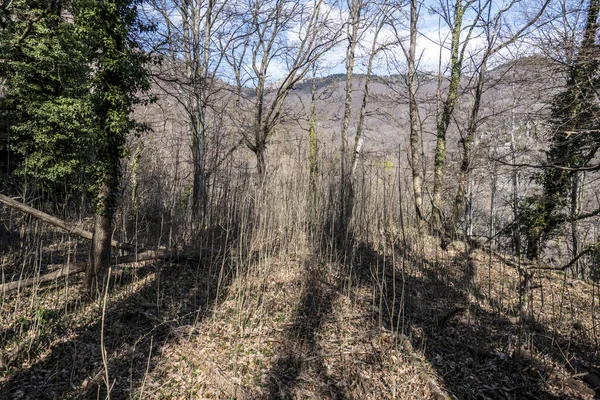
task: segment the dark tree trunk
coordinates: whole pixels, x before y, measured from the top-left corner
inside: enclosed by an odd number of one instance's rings
[[[528,233],[527,238],[527,244],[526,255],[529,260],[537,260],[539,255],[540,247],[540,235],[536,232],[534,233]]]
[[[459,86],[462,74],[462,69],[463,53],[461,53],[461,41],[462,23],[465,10],[463,6],[462,0],[455,1],[454,14],[455,19],[452,27],[451,48],[451,57],[450,61],[451,73],[446,97],[438,113],[436,146],[434,156],[434,182],[432,208],[432,226],[435,232],[442,233],[443,226],[442,211],[443,196],[442,195],[446,162],[446,137],[452,118],[459,94]],[[438,89],[438,93],[440,93],[441,85]]]
[[[204,217],[204,213],[206,206],[207,191],[206,188],[206,176],[203,159],[203,147],[201,141],[197,137],[193,141],[193,160],[194,164],[193,185],[192,208],[192,212],[195,222],[198,223]]]
[[[259,149],[256,153],[257,163],[257,169],[259,180],[261,184],[264,182],[266,171],[266,162],[265,158],[264,151]]]
[[[355,195],[353,182],[351,176],[349,176],[342,182],[343,186],[341,194],[341,209],[339,227],[338,234],[340,235],[341,243],[344,245],[349,238],[349,230],[348,230],[352,216],[353,211],[354,207],[354,201]]]
[[[86,272],[86,283],[91,295],[97,295],[101,294],[106,280],[106,276],[111,260],[111,248],[112,222],[114,211],[113,199],[114,194],[108,184],[104,184],[101,190],[101,198],[100,203],[96,208],[94,228],[92,243],[88,265]]]
[[[577,218],[580,212],[580,203],[579,199],[580,187],[580,176],[578,172],[574,172],[572,176],[571,201],[571,224],[572,246],[572,257],[576,258],[580,251],[579,248],[578,223]],[[581,263],[579,260],[575,262],[574,267],[576,277],[583,277],[583,271],[581,271]]]

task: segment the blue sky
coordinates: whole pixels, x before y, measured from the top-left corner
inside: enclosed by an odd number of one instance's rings
[[[449,51],[449,37],[450,29],[438,14],[429,11],[430,6],[436,5],[439,9],[440,0],[425,0],[422,5],[418,25],[419,33],[417,45],[417,53],[420,58],[419,70],[437,71],[441,59],[442,71],[447,64],[450,56]],[[380,54],[374,73],[381,75],[392,73],[404,72],[405,64],[404,56],[399,46],[389,47],[387,54]],[[326,54],[320,62],[320,75],[327,75],[335,73],[345,73],[345,58],[346,40],[342,42]],[[364,32],[363,38],[358,53],[356,69],[357,73],[366,72],[365,59],[374,37],[373,30]],[[287,75],[287,67],[284,59],[275,59],[271,62],[268,72],[268,81],[276,81]],[[541,0],[520,0],[509,16],[509,20],[518,21],[519,13],[525,7],[531,7]],[[347,19],[347,13],[342,7],[328,3],[328,8],[336,18],[336,23],[341,24]],[[468,53],[475,54],[485,43],[484,39],[480,36],[475,35],[471,40],[467,49]],[[407,28],[401,26],[409,25],[405,17],[399,17],[396,26],[402,36],[408,37]],[[391,27],[385,27],[380,36],[380,42],[384,41],[389,42],[394,35]],[[492,0],[492,7],[496,10],[505,6],[512,0]],[[301,26],[291,27],[288,35],[290,41],[301,30]],[[473,12],[466,12],[464,25],[469,25],[474,17]],[[395,60],[394,67],[390,70],[388,60]],[[454,0],[449,0],[449,5],[452,9]],[[176,11],[172,16],[177,20]],[[313,0],[303,0],[310,4]],[[406,15],[409,7],[405,6]]]

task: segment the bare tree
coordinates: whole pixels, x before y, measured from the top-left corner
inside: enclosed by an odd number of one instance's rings
[[[460,82],[463,72],[463,64],[465,57],[465,53],[469,44],[478,21],[483,11],[483,7],[478,7],[472,10],[476,15],[467,27],[463,27],[463,21],[466,11],[479,4],[478,0],[456,0],[453,7],[445,1],[440,1],[437,11],[441,17],[451,29],[450,38],[450,74],[446,96],[444,100],[439,99],[436,133],[437,132],[436,140],[434,168],[434,183],[432,201],[432,223],[434,230],[442,230],[442,194],[446,162],[446,137],[458,99]],[[466,28],[464,39],[460,36]]]
[[[311,98],[309,129],[309,161],[311,201],[313,205],[316,194],[316,188],[317,182],[316,182],[318,170],[318,163],[317,158],[318,148],[316,114],[317,92],[317,79],[316,74],[317,68],[317,64],[313,64],[312,71]]]
[[[490,1],[483,4],[483,8],[479,11],[481,20],[480,24],[485,40],[485,45],[480,56],[474,55],[470,59],[476,72],[474,76],[475,82],[473,98],[466,129],[460,130],[461,134],[459,143],[462,148],[462,158],[454,203],[451,218],[448,222],[448,229],[455,230],[459,218],[464,210],[466,194],[473,158],[474,138],[481,121],[479,116],[486,83],[488,64],[491,58],[527,34],[535,25],[550,1],[546,0],[541,4],[535,15],[528,19],[520,26],[515,26],[507,20],[513,8],[520,2],[513,0],[494,12],[494,4]]]
[[[416,0],[410,0],[409,18],[410,22],[409,29],[409,43],[407,47],[399,29],[400,22],[395,20],[393,26],[396,39],[398,44],[401,48],[406,60],[407,68],[406,82],[408,91],[410,135],[410,165],[412,172],[412,183],[414,195],[414,204],[416,215],[418,228],[421,229],[425,219],[423,207],[423,170],[422,165],[423,161],[421,156],[422,148],[422,136],[420,119],[417,98],[417,90],[418,86],[417,77],[417,67],[418,63],[417,56],[418,20],[421,6],[420,2]]]
[[[340,213],[341,233],[345,234],[352,215],[354,204],[354,179],[364,139],[363,134],[367,107],[370,95],[370,86],[374,63],[376,56],[387,44],[380,41],[380,34],[388,22],[387,18],[390,8],[388,1],[371,4],[361,0],[350,0],[348,4],[348,19],[346,23],[346,36],[348,43],[346,50],[346,74],[344,112],[342,123],[341,137],[342,141],[340,162],[341,182],[340,192],[341,206]],[[361,105],[355,131],[353,151],[349,153],[348,135],[352,117],[353,85],[357,49],[365,39],[366,34],[369,30],[372,34],[372,39],[366,51],[366,68]]]
[[[169,2],[165,0],[151,0],[147,3],[153,8],[147,14],[159,27],[155,44],[160,52],[165,54],[161,71],[156,82],[163,90],[175,98],[186,112],[193,168],[192,213],[195,220],[206,212],[208,170],[207,150],[209,146],[209,132],[212,126],[208,122],[212,114],[219,114],[217,95],[223,90],[219,82],[219,73],[223,58],[223,42],[216,46],[217,38],[222,38],[231,28],[230,21],[233,17],[227,1],[219,0],[187,0],[176,2]]]
[[[247,0],[245,12],[238,15],[242,20],[238,23],[236,32],[226,56],[237,90],[236,106],[245,112],[246,119],[240,122],[240,133],[244,144],[256,155],[259,179],[262,183],[266,173],[266,163],[265,154],[269,138],[277,125],[281,122],[284,102],[297,83],[304,79],[313,64],[325,53],[334,46],[340,35],[331,15],[332,9],[322,0],[315,0],[307,2],[295,0]]]
[[[346,38],[347,42],[345,62],[346,70],[345,93],[344,112],[342,121],[341,140],[340,175],[341,180],[340,185],[340,221],[342,225],[342,234],[345,235],[352,212],[354,194],[352,185],[350,167],[350,159],[348,155],[348,132],[352,115],[353,83],[356,48],[360,40],[360,26],[366,2],[361,0],[351,0],[347,2],[348,10],[348,19],[346,22]]]

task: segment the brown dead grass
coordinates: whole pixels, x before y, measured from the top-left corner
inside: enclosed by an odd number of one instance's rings
[[[486,251],[468,248],[465,243],[450,243],[446,252],[432,246],[425,251],[425,266],[412,274],[413,285],[410,298],[408,316],[413,319],[413,335],[428,345],[427,355],[441,375],[445,376],[445,386],[459,398],[594,398],[594,385],[587,382],[590,376],[598,374],[598,343],[599,339],[597,313],[598,292],[591,283],[570,279],[563,272],[535,271],[531,281],[532,291],[520,291],[524,279],[515,266],[508,265],[504,260]]]
[[[337,266],[321,264],[312,257],[304,255],[292,260],[268,260],[261,277],[234,283],[229,292],[228,298],[215,309],[213,316],[197,326],[193,335],[183,337],[167,351],[163,351],[164,363],[149,376],[146,385],[155,389],[152,398],[177,398],[182,395],[191,398],[337,398],[377,399],[386,398],[430,398],[429,382],[433,373],[421,356],[391,332],[376,330],[369,301],[353,302],[335,286]],[[327,313],[319,315],[305,313],[308,309],[298,306],[307,303],[317,308],[328,300]],[[307,266],[318,274],[320,289],[316,289],[307,280],[315,277],[307,270]],[[240,292],[252,300],[242,308],[239,303]],[[323,298],[308,299],[317,290],[323,290]],[[314,324],[308,320],[315,317],[319,320]],[[370,296],[366,290],[360,296]],[[318,314],[324,310],[311,309]]]
[[[389,246],[363,254],[358,249],[353,268],[366,268],[366,274],[353,270],[356,279],[348,284],[349,265],[324,260],[308,251],[284,256],[259,257],[244,269],[229,265],[219,295],[215,288],[220,270],[204,265],[151,265],[115,270],[105,329],[113,398],[195,399],[308,398],[400,399],[459,398],[593,398],[579,368],[580,363],[596,368],[598,343],[595,289],[588,283],[569,279],[559,272],[536,272],[533,291],[528,299],[527,319],[520,312],[519,274],[515,268],[481,250],[471,250],[456,242],[443,252],[432,238],[422,252],[412,252]],[[103,369],[99,352],[100,304],[82,297],[79,277],[5,296],[0,306],[1,345],[0,398],[90,398],[103,397]],[[388,311],[395,300],[395,313],[402,311],[404,334],[394,331],[398,321]],[[516,357],[528,353],[517,365]],[[404,265],[404,284],[399,280]]]

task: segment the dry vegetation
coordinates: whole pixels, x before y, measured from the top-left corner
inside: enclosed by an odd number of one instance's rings
[[[600,125],[598,44],[600,0],[484,1],[228,1],[0,1],[0,261],[0,399],[478,399],[600,399],[600,201],[597,175],[600,170]],[[118,36],[97,33],[119,23]],[[113,41],[128,51],[106,51]],[[444,60],[425,59],[432,49]],[[80,40],[88,29],[92,45]],[[343,67],[347,73],[327,76]]]
[[[322,170],[317,197],[309,198],[305,171],[290,158],[287,169],[278,170],[260,190],[239,174],[227,190],[233,200],[213,206],[214,226],[194,234],[169,231],[169,209],[159,216],[131,218],[117,225],[136,233],[139,242],[165,244],[165,238],[191,237],[180,250],[203,250],[200,259],[185,258],[122,264],[112,267],[110,291],[98,301],[87,298],[79,275],[2,294],[1,306],[0,397],[10,399],[76,398],[105,398],[109,388],[111,398],[233,398],[244,399],[315,398],[396,399],[496,398],[591,399],[598,384],[598,285],[570,278],[563,272],[536,271],[527,279],[531,267],[486,246],[452,242],[443,251],[438,238],[416,234],[401,191],[407,180],[402,169],[372,160],[364,166],[352,230],[356,234],[340,245],[330,229],[330,218],[336,215],[335,180]],[[59,263],[81,261],[87,257],[87,244],[4,207],[2,272],[5,280],[42,275]]]

